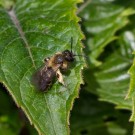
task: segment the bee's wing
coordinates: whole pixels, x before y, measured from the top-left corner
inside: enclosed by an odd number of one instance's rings
[[[46,66],[41,67],[38,69],[37,70],[32,76],[32,77],[31,81],[34,86],[35,86],[37,90],[41,90],[41,87],[43,86],[41,86],[44,79],[43,76],[43,71],[47,69],[45,68],[48,66],[44,65]]]
[[[43,91],[47,91],[48,88],[51,84],[56,75],[57,70],[60,68],[60,65],[56,65],[55,67],[48,67],[48,66],[46,63],[45,65],[35,72],[35,73],[32,78],[32,82],[36,87],[38,90]]]

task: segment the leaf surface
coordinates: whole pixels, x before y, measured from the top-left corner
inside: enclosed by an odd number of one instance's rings
[[[40,134],[53,135],[65,135],[69,134],[69,114],[72,107],[73,101],[78,95],[78,90],[82,81],[81,74],[81,70],[84,64],[83,59],[78,57],[77,58],[77,62],[71,64],[71,70],[67,73],[64,74],[64,80],[67,85],[68,89],[59,84],[57,80],[55,82],[47,93],[43,93],[37,92],[35,88],[31,83],[31,78],[34,73],[44,64],[43,62],[44,58],[53,56],[55,53],[63,51],[70,48],[70,40],[73,36],[73,46],[75,54],[81,54],[81,45],[80,41],[83,37],[78,24],[77,23],[79,20],[75,14],[76,10],[76,4],[80,1],[74,0],[67,0],[63,1],[51,0],[34,0],[30,1],[24,0],[16,0],[16,3],[12,4],[13,8],[10,8],[6,6],[0,6],[0,30],[1,28],[0,37],[0,80],[5,86],[8,90],[18,106],[22,108],[25,113],[30,121],[36,128]]]

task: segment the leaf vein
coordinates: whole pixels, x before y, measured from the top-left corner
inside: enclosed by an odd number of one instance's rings
[[[29,45],[26,38],[25,39],[25,35],[20,25],[19,21],[16,16],[14,10],[13,9],[8,12],[8,13],[11,18],[11,19],[16,27],[19,33],[25,44],[31,59],[34,67],[36,70],[36,66],[34,62],[34,61],[31,50],[30,49]]]

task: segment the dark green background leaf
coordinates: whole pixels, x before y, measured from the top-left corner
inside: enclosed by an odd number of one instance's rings
[[[92,0],[89,5],[80,12],[80,16],[81,16],[83,20],[82,24],[84,28],[85,34],[87,38],[86,42],[87,46],[86,51],[85,51],[89,57],[89,63],[91,68],[93,65],[97,66],[101,64],[101,60],[100,62],[98,59],[106,46],[114,40],[118,39],[118,35],[115,35],[116,32],[125,26],[126,26],[129,21],[127,17],[132,14],[135,13],[135,11],[131,8],[130,7],[126,8],[121,3],[123,3],[121,0],[120,4],[116,2],[118,1],[116,0],[110,1],[104,0]]]
[[[87,46],[85,50],[86,54],[89,56],[88,63],[89,68],[85,71],[84,76],[86,84],[85,89],[100,96],[100,100],[102,100],[116,104],[118,108],[123,108],[131,110],[132,106],[131,100],[125,100],[127,93],[129,85],[129,76],[127,72],[132,63],[132,52],[135,48],[133,45],[134,35],[131,30],[128,31],[132,21],[129,17],[135,13],[135,12],[131,5],[135,3],[133,0],[129,3],[125,1],[125,3],[120,0],[119,1],[113,0],[115,1],[110,1],[102,0],[104,1],[96,0],[91,2],[80,14],[84,21],[82,22],[86,35],[87,39],[86,44]],[[133,37],[131,40],[130,36]]]
[[[9,96],[6,95],[8,95],[6,90],[5,89],[1,87],[1,84],[0,86],[0,135],[18,135],[20,133],[22,126],[23,128],[23,123],[20,118],[19,114],[19,110],[18,109],[15,105],[12,100]]]
[[[80,99],[76,100],[74,107],[71,114],[71,134],[74,135],[100,135],[98,134],[107,135],[131,135],[132,133],[132,123],[128,123],[130,122],[128,120],[130,115],[129,111],[121,110],[116,110],[114,109],[114,105],[107,103],[98,101],[96,96],[85,91],[82,91],[80,95]]]

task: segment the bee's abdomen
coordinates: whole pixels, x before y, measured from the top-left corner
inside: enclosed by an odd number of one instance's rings
[[[51,67],[46,67],[48,68],[44,71],[43,71],[41,75],[43,76],[41,78],[40,76],[39,85],[40,83],[39,87],[40,85],[39,89],[42,91],[47,91],[48,87],[50,86],[52,82],[55,77],[55,75],[56,75],[54,71]]]
[[[48,90],[48,89],[56,75],[55,71],[51,68],[53,67],[46,67],[46,69],[41,70],[36,73],[34,77],[34,84],[36,85],[37,89],[43,92],[49,91]]]

